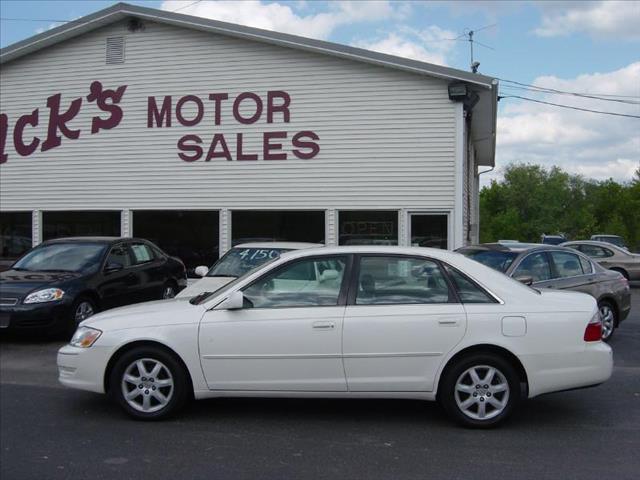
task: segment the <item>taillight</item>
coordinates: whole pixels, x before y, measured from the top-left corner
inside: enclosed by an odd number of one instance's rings
[[[602,325],[601,316],[598,310],[591,319],[585,330],[584,337],[584,341],[588,342],[601,341],[602,337]]]

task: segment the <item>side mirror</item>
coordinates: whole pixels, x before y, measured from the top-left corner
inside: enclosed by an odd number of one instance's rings
[[[524,285],[531,286],[533,283],[533,277],[529,276],[519,276],[514,278],[521,283],[526,284]]]
[[[199,276],[200,277],[205,277],[207,274],[209,270],[209,268],[205,266],[197,266],[194,271],[195,275]]]
[[[107,274],[117,272],[123,269],[124,267],[121,263],[115,262],[109,262],[105,267],[104,272]]]
[[[242,309],[244,305],[244,299],[243,292],[239,291],[235,291],[225,300],[216,307],[214,308],[217,310],[235,310]]]
[[[339,272],[336,270],[331,269],[327,269],[322,272],[319,277],[319,282],[325,282],[335,280],[339,278]]]

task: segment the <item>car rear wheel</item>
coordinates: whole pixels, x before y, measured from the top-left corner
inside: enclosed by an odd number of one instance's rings
[[[605,300],[599,303],[599,307],[602,323],[602,341],[608,341],[612,337],[617,324],[616,312],[611,302]]]
[[[506,420],[511,414],[520,400],[520,382],[517,372],[509,362],[494,354],[472,354],[461,359],[446,371],[438,395],[440,403],[451,417],[463,426],[474,428],[488,428],[496,426]]]
[[[171,354],[160,348],[150,346],[137,348],[126,353],[118,359],[111,373],[109,383],[109,391],[111,395],[127,414],[139,420],[152,420],[164,418],[173,414],[183,406],[189,395],[189,384],[188,375],[184,368]]]

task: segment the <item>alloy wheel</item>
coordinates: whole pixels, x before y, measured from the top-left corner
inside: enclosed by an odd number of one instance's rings
[[[496,417],[502,413],[508,405],[510,393],[509,384],[504,374],[496,368],[488,365],[476,365],[465,370],[458,378],[455,385],[454,393],[456,405],[464,415],[474,420],[488,420]]]
[[[122,394],[128,405],[137,411],[147,413],[151,413],[164,409],[169,403],[174,393],[174,380],[172,374],[165,364],[156,359],[150,358],[142,358],[134,361],[126,368],[122,376],[121,385]]]
[[[612,334],[615,327],[615,315],[613,309],[610,305],[606,304],[602,304],[599,308],[601,317],[602,325],[602,339],[605,340],[609,338]]]
[[[76,324],[78,324],[84,320],[94,315],[95,311],[93,305],[88,301],[82,301],[77,305],[74,316],[75,318]]]
[[[170,299],[175,297],[176,293],[174,287],[170,285],[166,286],[163,291],[163,299]]]

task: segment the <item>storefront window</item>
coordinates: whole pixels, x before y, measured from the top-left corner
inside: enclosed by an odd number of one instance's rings
[[[398,245],[398,211],[340,211],[338,215],[339,221],[339,245]]]
[[[15,260],[32,247],[32,216],[31,212],[0,212],[0,260]]]
[[[195,268],[200,265],[211,266],[219,257],[219,216],[218,211],[133,211],[133,236],[149,240],[157,245],[168,254],[180,258],[187,268],[188,275],[193,277]]]
[[[87,236],[108,236],[119,237],[121,234],[121,211],[51,211],[49,212],[43,212],[43,240],[47,240],[66,237]]]
[[[232,216],[232,242],[234,246],[241,243],[254,242],[263,242],[286,241],[299,242],[324,243],[325,239],[325,211],[233,211]]]
[[[410,214],[411,238],[411,246],[438,248],[443,249],[448,249],[448,228],[447,215],[417,214]]]

